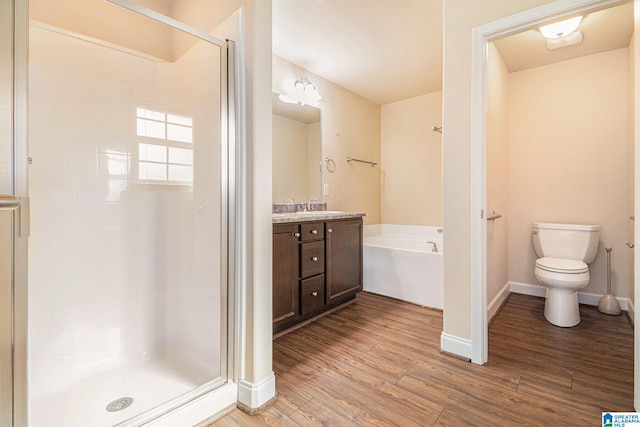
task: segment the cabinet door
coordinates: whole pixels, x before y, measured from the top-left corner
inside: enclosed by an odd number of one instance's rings
[[[292,323],[297,316],[298,312],[299,297],[298,282],[298,238],[299,234],[298,230],[299,226],[295,225],[273,226],[273,316],[274,332],[280,331]]]
[[[327,221],[326,226],[326,268],[327,304],[331,304],[354,295],[362,289],[362,279],[363,275],[362,260],[362,219],[346,220]]]

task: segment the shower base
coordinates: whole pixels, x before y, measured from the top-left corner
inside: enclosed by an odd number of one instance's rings
[[[111,426],[118,424],[192,390],[210,380],[212,376],[204,377],[201,372],[188,372],[182,363],[169,359],[159,359],[146,364],[120,368],[109,371],[87,378],[71,388],[59,393],[33,401],[29,413],[29,427],[59,426],[72,427],[85,427],[89,425],[94,427]],[[109,403],[122,397],[130,397],[134,401],[129,407],[110,413],[106,408]]]

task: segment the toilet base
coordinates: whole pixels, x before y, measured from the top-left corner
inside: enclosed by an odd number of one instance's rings
[[[577,290],[571,290],[546,288],[546,298],[544,311],[544,315],[547,320],[554,325],[561,327],[573,327],[580,323],[580,317]]]

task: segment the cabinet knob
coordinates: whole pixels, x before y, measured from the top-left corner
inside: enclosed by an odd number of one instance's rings
[[[318,233],[318,231],[314,229],[315,230],[311,230],[311,234],[317,235]]]
[[[327,230],[328,233],[332,233],[332,229],[330,228],[328,229]]]
[[[296,237],[300,237],[300,233],[299,232],[295,232],[297,233],[294,233],[295,238]]]
[[[310,259],[315,262],[319,261],[318,260],[318,257],[316,256],[315,256]]]
[[[316,291],[314,291],[310,294],[314,297],[316,297],[318,294],[318,292]]]

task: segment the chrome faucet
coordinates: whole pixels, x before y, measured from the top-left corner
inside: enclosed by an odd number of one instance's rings
[[[427,243],[432,244],[432,252],[434,253],[438,253],[438,250],[436,242],[431,241],[427,241]]]
[[[308,211],[312,210],[312,207],[313,203],[320,203],[320,199],[316,198],[309,198],[307,202],[306,203],[306,210]]]

